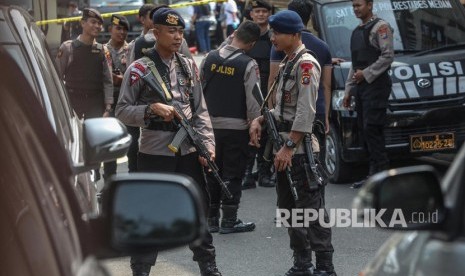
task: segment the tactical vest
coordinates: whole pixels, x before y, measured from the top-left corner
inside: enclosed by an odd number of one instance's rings
[[[357,27],[353,32],[351,38],[352,66],[354,70],[360,69],[362,70],[366,68],[377,60],[381,53],[380,50],[371,45],[369,40],[369,36],[371,31],[375,24],[379,22],[381,18],[377,18],[364,25]]]
[[[103,45],[101,44],[86,45],[82,44],[78,45],[76,40],[74,40],[71,45],[72,49],[72,60],[66,70],[65,79],[66,87],[78,91],[84,91],[87,93],[101,93],[103,90],[103,64],[105,60]]]
[[[255,44],[254,46],[247,54],[251,57],[257,62],[260,73],[260,77],[261,89],[263,96],[266,97],[268,90],[268,81],[270,70],[270,53],[272,45],[270,38],[270,34],[268,30],[267,32],[260,36],[259,40]]]
[[[153,48],[155,44],[155,40],[147,41],[145,38],[145,36],[141,36],[135,40],[134,49],[134,54],[135,60],[142,58],[144,56],[144,52],[149,49]]]
[[[207,104],[210,115],[214,117],[221,117],[247,119],[246,97],[245,94],[244,77],[247,65],[252,59],[252,58],[244,54],[239,55],[233,59],[226,60],[219,55],[219,51],[215,50],[210,53],[204,64],[204,79],[208,81],[208,88],[204,92],[205,100]]]

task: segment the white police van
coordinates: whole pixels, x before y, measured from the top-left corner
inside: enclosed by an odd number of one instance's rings
[[[465,11],[459,0],[374,0],[374,13],[390,23],[394,30],[394,41],[395,59],[389,72],[393,82],[392,90],[387,111],[388,117],[385,127],[386,145],[390,158],[420,156],[440,151],[455,152],[465,140]],[[351,65],[350,42],[351,32],[361,21],[354,15],[351,1],[342,1],[314,0],[315,27],[319,32],[320,37],[328,43],[333,57],[343,58],[348,61],[334,67],[333,73],[332,96],[330,116],[331,130],[326,139],[325,164],[332,182],[346,182],[353,177],[353,166],[367,161],[367,155],[363,149],[360,134],[357,127],[357,112],[342,107],[342,100],[344,96],[344,85]]]

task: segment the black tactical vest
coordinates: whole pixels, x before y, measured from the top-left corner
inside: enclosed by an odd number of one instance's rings
[[[65,80],[67,88],[88,93],[99,93],[103,92],[103,63],[105,58],[102,44],[84,45],[86,44],[78,44],[77,40],[74,40],[71,45],[72,49],[72,60],[67,69],[66,68]]]
[[[247,119],[247,113],[244,80],[244,76],[247,65],[252,59],[252,58],[244,54],[239,55],[233,59],[226,60],[219,55],[219,51],[215,50],[210,53],[204,64],[204,80],[208,82],[207,88],[204,92],[205,99],[211,116],[216,117],[236,118]]]
[[[134,60],[136,60],[141,58],[144,56],[144,52],[154,47],[155,43],[155,40],[147,41],[145,38],[145,36],[141,36],[135,40],[134,49]]]
[[[351,38],[352,66],[354,70],[360,69],[362,70],[366,68],[377,60],[381,53],[380,50],[371,45],[369,40],[369,36],[372,29],[377,22],[381,19],[377,18],[362,26],[358,26],[353,32]]]
[[[257,62],[259,69],[260,73],[260,77],[261,89],[263,96],[266,97],[268,90],[268,81],[270,70],[270,53],[272,45],[270,39],[270,35],[268,30],[267,32],[260,36],[259,40],[255,44],[254,46],[247,54],[251,57]]]

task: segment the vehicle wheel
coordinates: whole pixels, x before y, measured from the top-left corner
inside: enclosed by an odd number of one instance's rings
[[[331,125],[330,133],[326,136],[325,155],[324,162],[327,172],[329,176],[330,183],[348,183],[352,176],[354,166],[342,160],[342,143]]]

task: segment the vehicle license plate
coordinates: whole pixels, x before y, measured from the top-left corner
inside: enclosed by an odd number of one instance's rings
[[[455,137],[454,133],[434,133],[430,134],[410,135],[410,148],[411,152],[435,151],[442,150],[451,149],[455,148]]]

